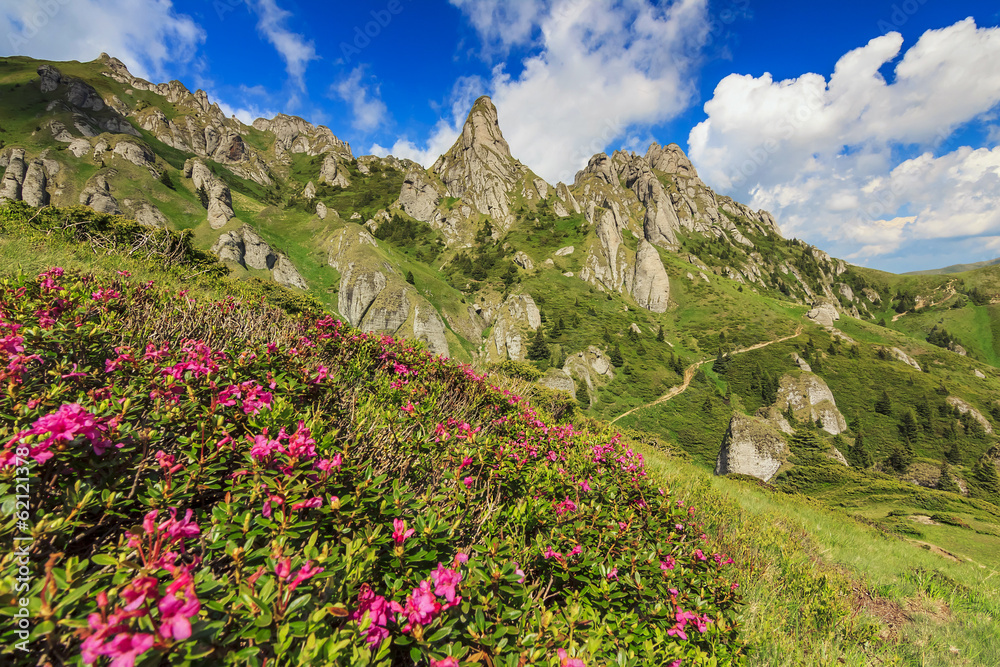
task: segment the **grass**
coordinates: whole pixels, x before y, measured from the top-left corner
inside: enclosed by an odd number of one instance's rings
[[[748,564],[739,583],[747,600],[742,616],[751,650],[749,665],[1000,665],[1000,593],[996,550],[991,561],[956,563],[913,543],[857,521],[844,511],[829,509],[804,496],[788,496],[755,484],[711,476],[694,466],[647,449],[644,453],[652,471],[677,497],[709,514],[704,531],[736,560]]]

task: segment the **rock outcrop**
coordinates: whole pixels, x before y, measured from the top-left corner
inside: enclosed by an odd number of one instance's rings
[[[786,442],[774,426],[769,422],[758,417],[752,417],[738,413],[734,413],[722,443],[717,459],[715,475],[736,474],[750,475],[768,483],[774,477],[788,458],[789,452]]]
[[[22,198],[22,187],[27,171],[27,165],[25,161],[25,150],[18,148],[11,150],[7,158],[7,163],[5,173],[2,181],[0,181],[0,202],[5,200],[20,201]]]
[[[549,369],[546,373],[544,377],[538,380],[538,384],[557,391],[565,391],[575,398],[576,392],[576,385],[570,374],[563,370],[559,369]]]
[[[632,293],[638,305],[652,312],[661,313],[666,311],[669,305],[670,286],[668,277],[656,248],[649,242],[644,240],[640,242],[636,256],[632,286]]]
[[[116,199],[111,193],[111,189],[106,177],[116,175],[115,170],[109,170],[107,174],[101,173],[93,177],[81,193],[79,199],[80,203],[102,213],[121,215],[123,213]]]
[[[330,129],[324,126],[315,126],[301,118],[283,114],[279,114],[270,120],[261,118],[254,121],[253,128],[275,134],[274,148],[276,157],[283,158],[286,153],[304,153],[311,156],[333,153],[351,158],[350,144],[337,138]]]
[[[184,166],[184,177],[191,179],[195,190],[203,189],[207,196],[208,201],[207,214],[209,224],[212,229],[219,229],[234,217],[230,188],[210,170],[200,159],[189,159]]]
[[[413,329],[416,339],[425,343],[428,351],[436,355],[447,355],[449,351],[446,335],[446,327],[437,311],[428,305],[418,304],[414,310],[414,320]]]
[[[837,408],[834,396],[828,386],[819,376],[812,373],[803,372],[796,375],[784,375],[779,382],[777,400],[774,407],[783,412],[790,407],[797,420],[813,422],[819,421],[822,425],[823,430],[835,435],[845,431],[847,427],[846,420]]]
[[[993,430],[992,426],[988,419],[981,413],[961,398],[953,396],[949,396],[946,400],[947,404],[957,409],[960,414],[968,414],[977,422],[981,425],[987,434],[992,434]]]
[[[527,351],[526,332],[537,330],[541,323],[540,312],[531,296],[526,294],[516,294],[508,297],[493,319],[493,329],[487,347],[487,357],[492,360],[524,360]]]
[[[343,167],[337,157],[333,155],[327,155],[324,159],[319,175],[319,181],[328,185],[346,188],[350,186],[351,182],[345,167]]]
[[[889,348],[889,352],[892,357],[910,366],[918,371],[922,370],[918,362],[898,347]]]
[[[832,304],[826,303],[820,303],[806,313],[806,317],[825,327],[833,327],[835,321],[840,320],[840,314]]]
[[[230,261],[240,264],[245,268],[261,270],[270,270],[273,279],[280,284],[304,290],[308,287],[291,261],[282,253],[276,251],[247,224],[239,229],[223,233],[211,249],[222,261]]]
[[[598,385],[614,380],[614,369],[607,355],[595,346],[591,345],[586,350],[568,356],[562,370],[571,377],[581,379],[586,385],[588,394],[593,396]]]

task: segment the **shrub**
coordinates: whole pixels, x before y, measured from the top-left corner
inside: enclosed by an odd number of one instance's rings
[[[22,525],[10,514],[3,530],[32,536],[32,561],[44,565],[22,593],[35,620],[32,648],[18,664],[73,662],[214,665],[452,664],[456,661],[506,665],[581,660],[598,664],[727,664],[740,659],[736,595],[725,554],[705,554],[697,512],[649,485],[642,458],[618,435],[547,424],[523,399],[496,389],[468,367],[430,356],[392,337],[359,333],[325,315],[277,315],[233,298],[203,304],[151,284],[119,279],[105,283],[53,269],[35,278],[0,282],[0,417],[0,502],[13,505],[22,477],[36,490]],[[211,331],[213,340],[158,335],[150,313],[173,316],[178,331]],[[11,623],[0,631],[8,647],[20,641]],[[242,322],[266,322],[271,332],[241,329]]]

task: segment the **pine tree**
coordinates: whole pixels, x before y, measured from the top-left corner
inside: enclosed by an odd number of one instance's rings
[[[892,401],[885,389],[882,394],[876,402],[874,408],[876,413],[891,416],[892,410]]]
[[[175,187],[173,183],[168,170],[164,169],[159,179],[162,185],[174,191]]]
[[[658,332],[656,338],[657,342],[663,343],[665,340],[663,332],[663,328],[661,324],[658,330]]]
[[[960,493],[960,488],[951,472],[951,467],[947,461],[943,461],[941,466],[939,479],[936,487],[940,490],[955,493]]]
[[[900,435],[909,443],[914,443],[918,435],[919,429],[917,422],[912,410],[906,410],[901,419],[899,425]]]
[[[616,344],[609,354],[609,359],[614,367],[620,367],[624,364],[624,360],[622,356],[620,348],[618,344]]]
[[[197,195],[203,208],[208,209],[209,205],[209,196],[203,184],[197,189]]]
[[[945,456],[948,462],[953,465],[960,465],[962,458],[961,452],[957,438],[952,437],[950,448],[946,452]],[[952,424],[951,426],[953,437],[954,435],[954,429]]]
[[[872,458],[864,441],[862,433],[858,432],[854,443],[851,448],[851,456],[856,466],[866,469],[872,465]]]
[[[550,355],[549,346],[546,344],[543,329],[539,327],[531,345],[528,350],[527,355],[528,359],[534,361],[539,361],[548,359]]]

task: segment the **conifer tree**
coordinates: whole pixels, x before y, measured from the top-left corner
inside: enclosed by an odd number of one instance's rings
[[[946,452],[945,456],[948,462],[952,465],[960,465],[962,457],[961,452],[957,438],[953,438],[949,447]]]
[[[620,348],[618,344],[616,344],[609,354],[609,359],[614,367],[620,367],[624,364],[624,360],[622,356]]]
[[[882,394],[876,401],[874,408],[876,413],[877,413],[889,416],[892,412],[892,401],[885,389]]]
[[[539,327],[531,345],[528,350],[527,355],[528,359],[535,361],[541,361],[549,358],[550,353],[549,346],[546,344],[543,329]]]
[[[951,472],[951,468],[946,460],[941,463],[940,476],[936,487],[940,490],[955,493],[960,493],[960,488]]]
[[[207,192],[203,184],[197,188],[197,195],[203,208],[208,209],[209,205],[209,197]]]
[[[657,342],[663,343],[665,340],[663,332],[663,328],[661,324],[658,330],[658,332],[656,338]]]

